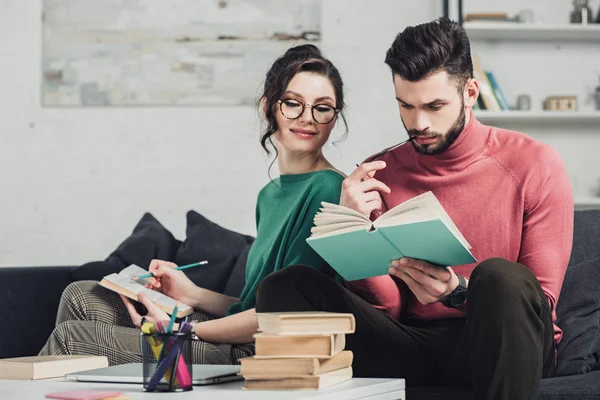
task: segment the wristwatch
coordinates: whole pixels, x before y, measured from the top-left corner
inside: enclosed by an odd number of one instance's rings
[[[196,324],[200,321],[196,320],[193,320],[189,322],[192,326],[191,334],[192,340],[199,340],[199,338],[196,334],[195,332]]]
[[[459,274],[456,274],[458,278],[459,284],[446,298],[441,301],[443,305],[449,308],[455,308],[459,307],[464,304],[467,298],[467,284],[465,278]]]

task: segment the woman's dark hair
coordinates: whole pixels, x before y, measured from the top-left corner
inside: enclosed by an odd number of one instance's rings
[[[258,104],[264,99],[265,103],[265,115],[267,122],[267,126],[260,139],[261,144],[265,151],[270,154],[267,143],[273,144],[271,137],[278,129],[276,118],[277,105],[282,95],[295,75],[300,72],[310,72],[322,75],[329,79],[335,91],[336,101],[335,107],[339,110],[346,129],[345,138],[348,129],[346,120],[343,112],[344,106],[343,82],[337,68],[327,59],[323,56],[318,48],[310,43],[293,47],[289,49],[275,61],[267,73],[264,85],[264,89]]]
[[[414,26],[408,27],[402,32],[397,35],[386,55],[385,62],[391,69],[392,73],[408,81],[417,82],[439,71],[445,70],[449,76],[456,81],[458,87],[461,91],[463,86],[473,75],[473,67],[468,36],[461,26],[447,18],[441,18],[434,21]]]

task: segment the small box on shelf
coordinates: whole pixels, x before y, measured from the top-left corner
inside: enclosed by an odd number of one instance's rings
[[[543,103],[543,109],[547,111],[577,111],[578,107],[577,100],[577,96],[548,96]]]

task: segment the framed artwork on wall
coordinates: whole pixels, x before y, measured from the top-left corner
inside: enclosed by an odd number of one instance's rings
[[[75,106],[86,107],[129,106],[235,106],[254,105],[266,72],[271,63],[288,48],[299,43],[311,43],[319,45],[321,37],[321,0],[43,0],[42,106],[51,107]]]

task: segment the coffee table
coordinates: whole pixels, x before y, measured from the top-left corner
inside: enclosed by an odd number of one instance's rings
[[[194,386],[193,391],[174,393],[147,393],[142,391],[142,384],[85,383],[62,379],[53,379],[29,381],[17,380],[0,380],[0,399],[44,399],[46,393],[76,390],[96,390],[121,391],[132,400],[143,399],[173,398],[178,400],[197,399],[233,400],[237,399],[252,400],[308,399],[312,400],[331,399],[349,400],[358,399],[381,400],[405,400],[405,385],[403,379],[355,378],[351,380],[328,388],[318,390],[286,391],[266,391],[246,390],[242,389],[244,381],[238,381],[229,383],[205,386]]]

